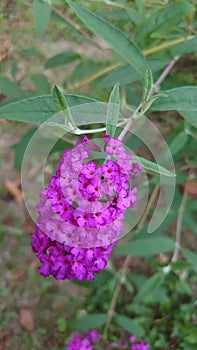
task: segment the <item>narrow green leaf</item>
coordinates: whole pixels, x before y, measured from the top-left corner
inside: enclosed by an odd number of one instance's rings
[[[0,77],[0,92],[4,94],[10,98],[23,98],[28,96],[29,94],[24,90],[16,83],[10,80],[6,77]]]
[[[116,28],[106,21],[92,13],[92,12],[69,0],[67,2],[77,15],[85,24],[89,29],[97,35],[104,39],[120,56],[132,66],[141,74],[145,74],[147,68],[147,64],[145,59],[137,47],[132,41]]]
[[[16,61],[14,61],[11,67],[11,72],[13,79],[16,79],[16,75],[18,71],[18,66]]]
[[[189,230],[190,230],[196,234],[197,234],[197,230],[196,219],[190,210],[185,210],[183,216],[183,222],[185,226],[189,228]]]
[[[189,138],[189,136],[184,132],[180,132],[173,140],[170,144],[169,147],[172,154],[174,156],[182,149],[183,149],[187,142]]]
[[[191,124],[197,128],[197,115],[196,111],[184,110],[177,110],[180,115],[185,118],[186,121]]]
[[[135,0],[135,2],[137,6],[138,11],[142,16],[144,13],[145,9],[143,0]]]
[[[119,117],[120,109],[120,103],[119,88],[119,84],[116,84],[113,89],[110,95],[108,106],[107,116],[106,127],[106,133],[110,135],[110,137],[114,137]]]
[[[44,57],[44,55],[39,51],[33,48],[26,48],[22,50],[18,53],[21,55],[24,56],[32,56],[36,57],[40,59],[43,59]]]
[[[65,96],[61,90],[57,85],[55,85],[53,91],[53,99],[58,111],[62,111],[68,108],[68,104]]]
[[[74,52],[70,51],[65,51],[67,52],[63,52],[49,58],[46,63],[45,66],[46,69],[51,68],[57,67],[71,63],[80,58],[80,55],[79,55]]]
[[[62,117],[65,129],[67,129],[67,131],[74,131],[78,129],[72,117],[72,115],[70,111],[66,97],[58,86],[55,85],[55,86],[53,90],[53,96],[54,102],[57,108],[57,109]],[[55,125],[54,121],[53,124]]]
[[[137,25],[139,25],[143,18],[143,17],[140,13],[140,12],[135,9],[131,7],[130,7],[126,9],[127,12],[132,21]]]
[[[33,74],[31,77],[32,80],[36,88],[36,94],[41,95],[50,94],[51,90],[51,87],[49,82],[43,74]]]
[[[8,104],[0,108],[0,118],[3,118],[9,120],[25,122],[35,124],[41,124],[45,122],[53,115],[57,113],[57,109],[52,96],[46,95],[47,96],[42,96],[21,100],[17,102]],[[73,106],[82,104],[87,103],[95,102],[95,100],[86,97],[74,95],[65,95],[67,99],[69,106]],[[106,119],[106,114],[103,118],[103,123]],[[78,118],[77,122],[80,123],[80,121]]]
[[[164,276],[163,273],[159,272],[158,272],[146,281],[144,285],[142,286],[134,299],[134,302],[140,303],[139,302],[143,301],[143,299],[155,290],[160,284],[163,280]]]
[[[15,167],[18,169],[20,169],[22,164],[24,154],[27,146],[30,140],[37,129],[38,128],[34,128],[30,130],[23,136],[23,137],[19,143],[12,145],[13,150],[14,148],[15,154]]]
[[[180,111],[180,113],[187,111],[193,112],[197,112],[197,87],[195,86],[187,86],[183,87],[180,87],[169,90],[163,91],[161,92],[168,96],[164,99],[157,99],[151,108],[152,111],[158,111],[175,110]]]
[[[99,16],[100,16],[107,19],[117,21],[123,21],[121,22],[125,21],[125,22],[129,20],[129,16],[126,10],[127,9],[122,9],[116,10],[106,11],[106,9],[101,10],[103,11],[99,11]]]
[[[150,236],[145,236],[145,238],[141,238],[133,240],[125,245],[121,245],[114,248],[115,253],[120,254],[136,256],[142,256],[142,257],[155,255],[158,254],[170,251],[174,249],[174,241],[170,238],[165,236],[161,236],[149,235]]]
[[[116,84],[118,81],[120,85],[122,85],[131,84],[137,81],[141,81],[142,77],[134,68],[129,65],[125,65],[118,68],[105,76],[101,82],[99,83],[99,87],[104,88],[110,88]],[[163,59],[152,59],[148,58],[147,61],[150,68],[153,73],[154,73],[160,70],[166,66],[169,62],[169,60]]]
[[[147,101],[153,86],[153,78],[152,73],[150,69],[149,68],[146,72],[145,77],[145,81],[143,94],[142,99],[142,107]]]
[[[73,322],[72,327],[74,330],[81,331],[85,331],[91,329],[99,328],[103,325],[104,325],[107,319],[107,314],[93,314],[91,315],[87,315]]]
[[[34,15],[35,26],[38,36],[42,37],[44,33],[48,26],[50,20],[51,12],[51,4],[49,0],[35,0],[33,5]]]
[[[197,270],[197,254],[193,252],[188,249],[184,248],[181,249],[181,250],[183,254],[187,260],[192,266],[195,270],[196,272]]]
[[[75,38],[79,41],[86,42],[91,45],[94,46],[96,46],[96,43],[88,37],[87,37],[84,35],[83,35],[76,29],[74,25],[67,21],[65,17],[61,16],[62,15],[58,13],[53,10],[51,14],[51,19],[67,26],[71,29],[69,34],[70,36]]]
[[[196,52],[197,50],[197,36],[195,36],[195,37],[182,43],[177,44],[172,47],[169,49],[172,55],[172,57],[179,56],[179,57],[185,55],[189,53]]]
[[[195,8],[192,4],[187,1],[179,1],[174,3],[169,3],[166,7],[164,4],[164,8],[161,9],[152,14],[147,18],[136,28],[135,35],[137,41],[140,42],[140,40],[148,36],[152,36],[154,32],[168,32],[171,27],[176,25],[184,18],[190,13],[195,10]]]
[[[152,104],[159,98],[164,97],[168,97],[164,94],[156,94],[154,95],[148,99],[147,100],[142,106],[141,110],[143,111],[143,114],[145,114],[145,112],[149,110]]]
[[[144,335],[144,331],[143,328],[134,321],[128,317],[123,315],[117,314],[115,314],[115,320],[118,325],[128,332],[129,332],[137,337],[142,337]]]
[[[169,177],[173,177],[177,175],[176,174],[171,172],[158,164],[157,164],[146,159],[141,157],[135,156],[134,157],[134,154],[132,158],[134,162],[139,162],[143,167],[144,168],[153,172],[158,173]]]
[[[104,69],[104,67],[101,62],[97,62],[97,63],[89,59],[86,59],[84,60],[78,64],[72,74],[71,78],[71,82],[74,83],[78,82],[88,76],[94,73],[100,69],[102,69],[102,65]]]

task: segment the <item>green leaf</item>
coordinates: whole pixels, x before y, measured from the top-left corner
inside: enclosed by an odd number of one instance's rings
[[[10,80],[6,77],[0,77],[0,92],[4,94],[10,98],[23,98],[28,96],[28,93],[24,90],[16,83]]]
[[[197,115],[196,111],[184,110],[178,110],[178,114],[179,112],[181,116],[184,117],[187,122],[191,124],[197,128]]]
[[[187,86],[183,87],[180,87],[169,90],[163,91],[161,92],[168,96],[164,99],[157,99],[151,108],[152,111],[158,111],[175,110],[180,111],[180,113],[187,111],[192,112],[197,112],[197,87],[195,86]]]
[[[92,40],[84,35],[81,34],[75,27],[75,25],[67,21],[67,19],[57,12],[56,12],[53,10],[51,14],[51,19],[67,26],[71,29],[69,33],[69,35],[75,38],[79,41],[86,42],[90,44],[91,45],[96,46],[96,43]]]
[[[36,31],[38,35],[38,36],[42,37],[44,33],[48,26],[50,20],[51,14],[51,5],[50,1],[46,0],[35,0],[33,5],[34,17]]]
[[[197,254],[193,252],[188,249],[184,248],[181,249],[181,250],[183,254],[187,260],[192,266],[195,270],[196,272],[197,270]]]
[[[85,331],[91,329],[99,328],[103,325],[104,325],[107,319],[107,314],[93,314],[91,315],[87,315],[73,322],[72,327],[74,330],[81,331]]]
[[[16,79],[16,75],[18,72],[18,66],[16,61],[14,61],[11,67],[11,72],[13,79]]]
[[[197,229],[196,220],[192,214],[193,213],[189,210],[184,210],[183,218],[183,222],[185,226],[189,228],[189,230],[190,230],[196,234],[197,234]]]
[[[117,314],[115,314],[115,320],[118,325],[128,332],[137,337],[142,337],[144,335],[144,331],[143,328],[134,321],[128,317],[123,315]]]
[[[50,94],[51,90],[51,88],[50,84],[46,78],[43,74],[33,74],[31,77],[32,80],[36,88],[36,93],[39,95]]]
[[[63,120],[64,126],[67,130],[68,131],[74,131],[78,129],[72,117],[72,115],[69,108],[67,100],[65,96],[59,87],[55,85],[54,89],[53,90],[53,96],[54,102],[57,108],[57,109],[61,114]],[[53,124],[55,125],[54,121]]]
[[[125,65],[118,68],[105,76],[99,84],[99,87],[104,88],[110,88],[116,84],[118,81],[120,85],[124,85],[133,83],[137,81],[141,81],[142,77],[134,68],[129,65]],[[152,72],[154,73],[160,70],[166,66],[169,62],[168,60],[164,59],[152,59],[148,58],[147,61]]]
[[[97,63],[89,59],[85,59],[85,60],[79,63],[76,67],[72,74],[71,78],[71,82],[74,83],[75,83],[94,73],[103,67],[101,62]]]
[[[140,303],[139,302],[143,301],[143,299],[156,289],[163,280],[164,276],[163,273],[159,272],[157,273],[148,279],[145,283],[141,288],[134,299],[134,302]]]
[[[106,11],[106,9],[101,10],[103,11],[99,11],[99,16],[115,21],[120,21],[124,23],[125,22],[129,20],[129,16],[126,10],[127,9],[112,10]]]
[[[30,140],[37,129],[38,128],[34,128],[30,130],[23,136],[23,137],[19,143],[12,145],[13,150],[14,148],[15,154],[15,167],[18,169],[20,169],[22,164],[24,154],[26,150],[26,148]]]
[[[143,18],[143,17],[140,13],[140,12],[135,9],[131,7],[129,8],[126,9],[126,10],[129,16],[133,22],[137,25],[139,25]]]
[[[72,144],[61,139],[59,139],[55,144],[52,149],[51,148],[50,154],[56,152],[61,152],[66,150],[67,149],[71,148]]]
[[[172,57],[178,56],[182,56],[187,54],[189,53],[196,52],[197,50],[197,36],[195,36],[195,37],[182,43],[177,44],[172,47],[169,49],[171,53]]]
[[[25,122],[35,124],[41,124],[43,123],[52,116],[57,113],[57,109],[53,100],[53,97],[46,95],[47,96],[42,96],[31,98],[8,104],[0,108],[0,118],[3,118],[9,120]],[[73,106],[82,104],[87,103],[95,102],[95,100],[81,96],[73,95],[65,95],[67,99],[69,106]]]
[[[149,68],[146,72],[145,77],[145,82],[143,94],[142,99],[142,107],[145,104],[148,99],[153,86],[153,78],[152,73],[150,69]]]
[[[137,47],[132,41],[116,28],[109,23],[104,20],[88,10],[73,2],[69,0],[67,2],[77,15],[85,24],[91,31],[105,40],[120,56],[132,66],[141,74],[145,74],[147,68],[147,64],[145,59]]]
[[[144,20],[141,24],[137,26],[135,33],[135,37],[138,42],[145,37],[153,35],[154,32],[165,32],[167,33],[171,27],[176,25],[184,18],[190,13],[195,10],[195,8],[192,4],[187,1],[179,1],[174,3],[170,3],[162,9],[150,14],[149,17]]]
[[[145,9],[143,0],[135,0],[136,5],[139,13],[142,15],[144,15],[144,13]]]
[[[51,68],[57,67],[71,63],[76,60],[80,58],[80,55],[79,55],[74,52],[70,51],[65,51],[67,52],[63,52],[49,58],[46,63],[45,66],[46,69]]]
[[[133,154],[132,160],[135,162],[139,162],[143,167],[144,168],[151,171],[152,172],[158,173],[169,177],[173,177],[177,175],[176,174],[171,172],[158,164],[157,164],[146,159],[141,157],[135,156]]]
[[[145,235],[147,236],[137,239],[133,240],[125,245],[121,245],[114,248],[114,252],[118,254],[130,255],[135,256],[141,256],[143,257],[150,256],[166,252],[171,251],[174,249],[174,241],[170,238],[166,236],[157,236],[152,234],[151,236],[149,233],[149,236]]]
[[[164,94],[156,94],[152,96],[153,97],[148,98],[146,102],[144,102],[144,104],[142,106],[141,110],[143,113],[144,114],[149,110],[151,106],[157,99],[162,97],[166,97],[166,95]]]
[[[53,99],[58,111],[63,111],[63,110],[68,108],[68,104],[65,96],[61,90],[57,85],[55,85],[53,91]]]
[[[187,142],[189,138],[189,136],[184,132],[180,132],[173,140],[170,144],[169,147],[172,154],[174,156],[182,149],[183,149]]]
[[[18,53],[21,55],[24,56],[33,56],[39,58],[39,59],[43,59],[44,57],[44,55],[40,52],[37,50],[33,48],[27,48],[22,50]]]
[[[120,84],[116,84],[113,89],[110,95],[108,106],[107,116],[106,127],[106,134],[108,134],[111,136],[109,137],[114,137],[119,117],[120,107],[119,85]]]

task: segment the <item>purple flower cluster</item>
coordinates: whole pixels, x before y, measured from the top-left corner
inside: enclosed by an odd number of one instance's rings
[[[133,155],[126,153],[121,141],[105,134],[103,142],[103,150],[84,135],[81,142],[77,142],[76,147],[66,151],[63,155],[55,175],[51,177],[48,188],[44,189],[40,195],[40,201],[37,206],[39,216],[36,227],[36,231],[33,235],[32,249],[37,255],[41,263],[40,273],[46,276],[52,275],[58,279],[82,279],[94,280],[94,274],[100,272],[106,265],[114,245],[122,232],[124,216],[127,209],[135,206],[138,199],[136,195],[137,187],[131,188],[130,181],[142,169],[140,165],[131,161]],[[92,151],[100,153],[104,151],[106,161],[98,167],[96,162],[91,160]]]
[[[149,344],[145,344],[143,340],[142,340],[138,343],[134,341],[136,341],[136,337],[132,335],[131,335],[128,342],[126,339],[123,343],[118,343],[116,344],[116,348],[122,349],[139,350],[150,350],[150,346]]]
[[[88,332],[84,332],[81,334],[73,333],[71,338],[68,343],[66,350],[94,350],[96,344],[99,339],[99,334],[96,330],[92,330]],[[136,342],[136,337],[132,335],[129,340],[129,341],[125,340],[122,342],[116,343],[116,346],[110,345],[107,346],[108,349],[117,349],[138,350],[150,350],[150,346],[149,344],[145,344],[144,341]]]
[[[52,240],[42,231],[36,226],[36,232],[32,236],[33,240],[32,245],[32,249],[37,255],[41,263],[41,265],[39,269],[41,274],[45,277],[51,275],[57,279],[66,279],[71,280],[75,278],[82,280],[86,279],[92,281],[95,273],[99,273],[106,265],[110,254],[113,248],[113,244],[105,247],[88,248],[79,248],[67,246],[54,240]]]
[[[74,333],[72,334],[72,338],[68,343],[66,350],[93,350],[94,348],[94,344],[98,341],[99,337],[99,333],[95,330],[93,330],[89,332],[85,332],[81,335]]]

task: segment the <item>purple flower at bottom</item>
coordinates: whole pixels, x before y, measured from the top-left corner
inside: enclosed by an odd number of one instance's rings
[[[150,345],[149,344],[145,344],[142,340],[141,342],[137,343],[131,345],[131,350],[148,350],[150,349]]]
[[[65,350],[94,350],[98,347],[96,347],[96,343],[98,342],[100,336],[98,332],[96,330],[92,330],[92,331],[83,332],[82,334],[73,333],[71,338],[68,342],[68,344]],[[145,344],[143,340],[138,343],[133,343],[136,339],[136,337],[132,335],[129,340],[130,340],[130,344],[129,346],[128,340],[123,340],[121,343],[120,341],[115,344],[109,344],[109,342],[105,348],[113,350],[111,349],[138,350],[150,350],[150,346],[149,344]]]
[[[73,333],[72,336],[71,340],[69,340],[66,350],[94,350],[94,344],[98,341],[99,337],[99,333],[95,330],[93,330],[89,332],[85,332],[80,335],[76,333]]]
[[[36,232],[31,236],[33,239],[32,245],[32,249],[36,254],[41,263],[40,269],[40,273],[45,277],[51,275],[57,279],[66,279],[71,280],[75,278],[82,280],[86,279],[92,281],[94,278],[95,273],[99,273],[107,264],[109,256],[112,251],[114,244],[102,247],[84,248],[77,248],[68,246],[51,239],[36,226]]]

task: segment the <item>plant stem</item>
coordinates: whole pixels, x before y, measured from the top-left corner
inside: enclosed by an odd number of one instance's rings
[[[149,98],[150,97],[155,93],[157,89],[167,76],[170,72],[174,65],[175,65],[179,58],[179,56],[176,56],[175,58],[171,60],[169,64],[165,69],[154,85],[150,93],[150,94]]]
[[[73,87],[75,90],[79,90],[79,89],[93,81],[99,77],[114,70],[122,65],[122,62],[118,62],[98,71],[95,73],[83,79]],[[144,56],[148,56],[157,52],[159,52],[163,50],[173,46],[179,44],[183,43],[192,39],[196,36],[192,35],[189,35],[188,37],[181,38],[173,40],[168,42],[162,43],[162,44],[152,48],[145,50],[142,51],[142,52]]]
[[[149,95],[149,98],[154,95],[154,94],[157,89],[167,76],[170,72],[174,65],[175,65],[179,58],[177,55],[176,57],[172,59],[165,69],[156,82],[153,86]],[[139,114],[138,112],[140,111],[142,104],[141,102],[137,109],[134,113],[129,119],[118,138],[121,140],[123,139],[129,130],[133,123],[135,119],[144,114]]]
[[[107,333],[108,330],[113,318],[115,311],[116,306],[121,289],[123,284],[122,281],[125,281],[129,264],[132,258],[130,255],[127,255],[124,261],[123,266],[121,270],[121,276],[118,280],[116,284],[110,307],[108,311],[108,316],[104,329],[103,335],[103,339],[106,339]],[[147,218],[158,193],[159,188],[159,184],[157,184],[154,189],[152,193],[148,204],[139,224],[136,230],[135,229],[135,233],[138,233],[141,229]]]
[[[183,43],[192,39],[196,36],[194,35],[189,35],[189,36],[177,39],[167,42],[163,43],[159,45],[143,51],[143,54],[146,56],[150,55],[154,53],[159,52],[165,49],[169,48],[178,44]]]
[[[104,128],[93,129],[89,129],[85,130],[79,129],[80,130],[76,133],[77,135],[88,134],[98,132],[106,131],[106,127],[102,127]]]
[[[120,63],[119,62],[104,68],[93,74],[83,79],[78,83],[76,83],[72,89],[72,92],[74,87],[74,90],[78,90],[82,87],[88,84],[92,81],[93,81],[99,77],[103,75],[112,71],[117,68],[122,64]]]
[[[121,133],[118,138],[119,140],[123,140],[123,139],[133,123],[137,116],[140,109],[141,109],[142,103],[140,103],[140,104],[136,110],[133,114],[129,119],[128,121],[124,127]]]

